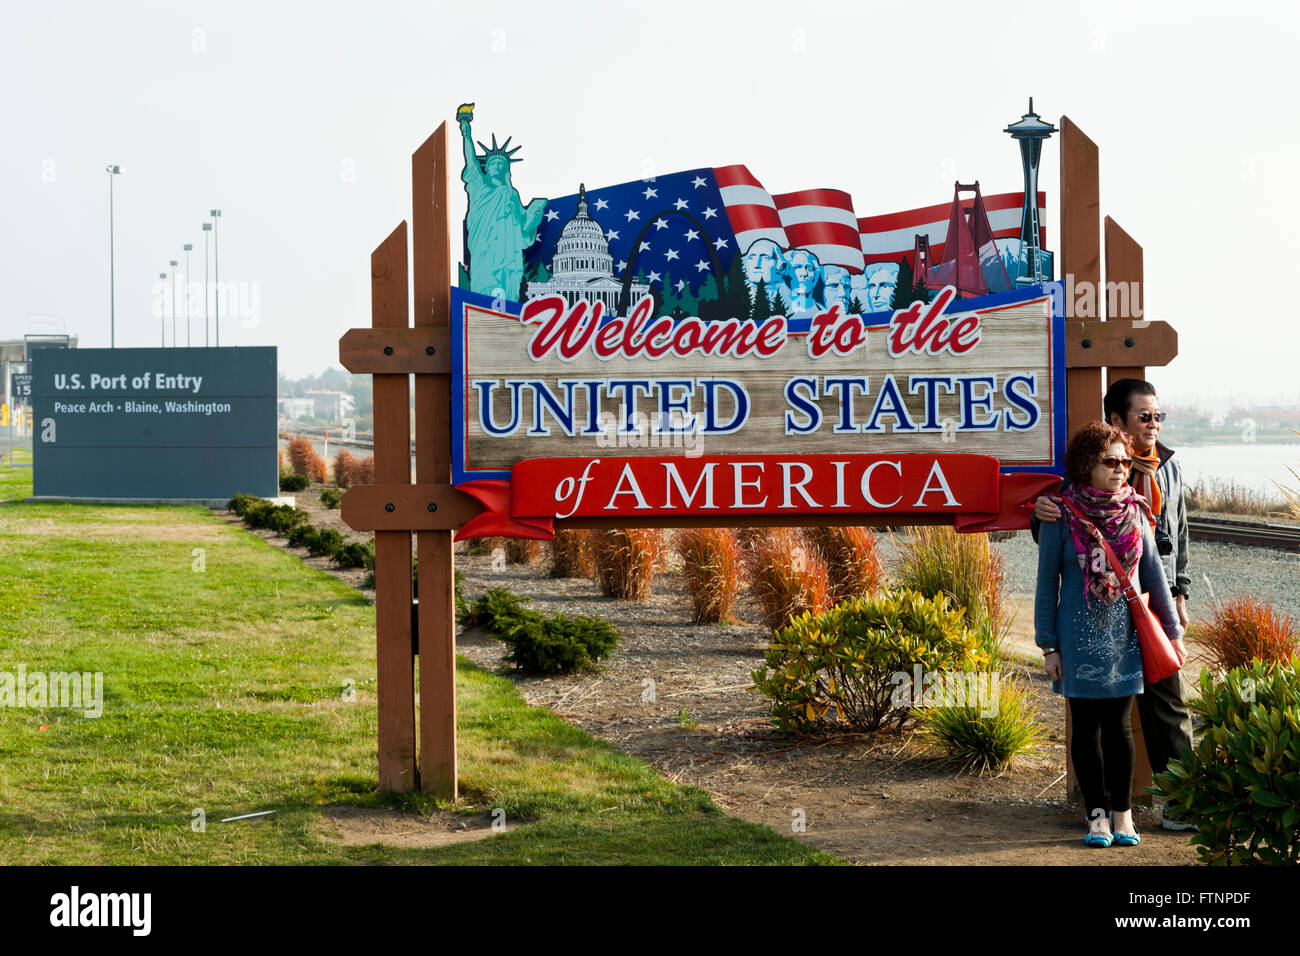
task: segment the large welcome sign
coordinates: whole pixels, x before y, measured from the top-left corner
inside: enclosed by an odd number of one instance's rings
[[[962,302],[948,286],[930,302],[883,315],[844,314],[837,305],[806,317],[753,319],[656,316],[652,297],[643,297],[626,317],[605,314],[602,303],[545,295],[519,306],[454,289],[452,342],[458,371],[453,377],[454,481],[471,493],[490,493],[496,517],[521,523],[517,531],[547,528],[547,519],[585,517],[657,518],[680,515],[950,513],[962,523],[987,527],[1002,518],[1002,485],[1012,471],[1059,475],[1063,434],[1063,352],[1061,320],[1051,307],[1061,299],[1040,287]],[[496,532],[509,522],[483,521]],[[506,513],[502,482],[510,486]]]
[[[461,529],[460,537],[488,534],[550,535],[554,519],[614,518],[659,523],[686,516],[948,514],[961,528],[1024,525],[1016,494],[1050,485],[1060,469],[1065,418],[1062,296],[1043,281],[1042,232],[1005,219],[1007,201],[958,184],[947,226],[927,223],[936,211],[858,219],[848,192],[821,189],[772,196],[744,166],[705,168],[524,204],[512,184],[510,142],[475,150],[468,105],[460,111],[467,206],[465,261],[451,299],[453,482],[489,509]]]

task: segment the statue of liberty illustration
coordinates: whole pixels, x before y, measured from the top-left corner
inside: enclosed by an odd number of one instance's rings
[[[534,242],[547,200],[543,198],[532,199],[525,208],[511,180],[511,164],[521,161],[512,157],[521,147],[509,149],[510,137],[499,147],[494,133],[491,148],[477,143],[485,152],[477,154],[471,132],[474,103],[458,107],[457,118],[463,138],[465,165],[462,175],[468,199],[466,222],[466,255],[470,291],[513,300],[520,300],[523,277],[523,251]]]

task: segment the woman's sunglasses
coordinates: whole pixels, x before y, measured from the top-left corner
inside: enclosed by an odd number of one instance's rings
[[[1100,463],[1106,466],[1108,469],[1113,470],[1117,467],[1122,465],[1126,470],[1130,468],[1132,464],[1132,459],[1127,457],[1123,458],[1112,456],[1099,459]]]
[[[1167,413],[1163,412],[1156,412],[1145,411],[1141,412],[1130,412],[1127,414],[1137,417],[1140,422],[1144,424],[1150,423],[1153,419],[1157,422],[1164,422],[1167,418]]]

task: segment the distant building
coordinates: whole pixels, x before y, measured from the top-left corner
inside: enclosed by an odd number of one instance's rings
[[[313,413],[315,417],[328,421],[338,420],[347,417],[352,411],[354,403],[351,393],[329,390],[307,390],[304,395],[314,403]]]
[[[280,417],[289,420],[298,420],[309,417],[315,417],[315,401],[311,398],[280,396],[277,401]]]
[[[552,278],[547,282],[528,282],[527,295],[529,299],[552,294],[561,294],[570,306],[580,301],[603,304],[605,314],[616,315],[623,282],[614,276],[614,264],[603,228],[589,216],[584,185],[580,185],[579,199],[575,216],[566,223],[558,240],[552,263]],[[634,304],[650,291],[648,284],[633,282],[630,288],[630,302]]]

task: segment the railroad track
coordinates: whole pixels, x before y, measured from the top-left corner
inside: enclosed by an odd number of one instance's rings
[[[1300,526],[1260,524],[1226,519],[1189,518],[1189,536],[1195,540],[1248,545],[1300,552]]]

